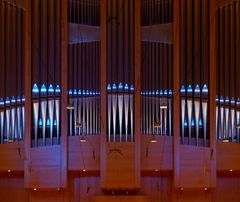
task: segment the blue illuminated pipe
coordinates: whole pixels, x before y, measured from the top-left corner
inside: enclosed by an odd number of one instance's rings
[[[55,108],[56,122],[56,132],[57,140],[57,144],[59,144],[60,140],[60,99],[56,99],[55,102]],[[71,109],[70,111],[72,111]]]
[[[189,132],[188,143],[191,144],[191,134],[192,120],[192,104],[193,106],[192,100],[187,100],[187,105],[188,109],[187,107],[188,112],[187,110],[188,114],[188,128]]]
[[[4,137],[4,111],[1,111],[0,114],[0,133],[1,143],[3,143]],[[1,99],[0,101],[1,103]]]
[[[203,119],[203,123],[204,135],[204,146],[207,146],[207,136],[206,138],[207,132],[207,109],[208,105],[207,102],[203,101],[202,104]]]
[[[43,141],[43,145],[46,145],[46,131],[47,115],[47,101],[41,101],[41,107],[42,123],[42,127]]]
[[[76,137],[77,133],[77,121],[78,123],[77,116],[78,110],[77,105],[78,107],[78,101],[77,97],[74,97],[73,100],[74,110],[73,111],[74,115],[73,113],[74,121],[74,134]],[[74,92],[74,96],[77,96],[77,91],[75,88]]]
[[[125,135],[126,143],[128,140],[128,122],[129,108],[129,98],[130,100],[129,95],[124,95],[124,105],[125,119],[125,133],[126,137]]]
[[[118,108],[119,114],[118,112],[119,118],[118,116],[119,120],[119,125],[120,139],[120,143],[122,140],[122,129],[123,113],[123,96],[122,94],[118,94]],[[123,90],[123,86],[122,83],[120,83],[118,88],[119,88],[120,91]]]
[[[113,140],[115,143],[116,139],[116,127],[117,113],[116,114],[117,110],[117,95],[113,94],[112,97],[112,109],[113,123]]]
[[[16,122],[16,107],[13,106],[16,104],[16,100],[15,97],[12,97],[11,102],[12,107],[10,113],[11,113],[10,117],[11,115],[11,134],[12,138],[10,139],[14,140],[12,141],[17,140],[16,125],[15,126]]]
[[[195,107],[195,113],[196,127],[196,143],[198,147],[199,144],[199,125],[200,111],[200,102],[198,101],[194,101]]]
[[[48,113],[49,117],[48,122],[49,120],[50,135],[50,143],[52,146],[53,142],[53,135],[54,119],[54,101],[53,99],[49,99],[48,102]]]
[[[5,101],[5,106],[7,107],[6,112],[6,126],[5,124],[6,128],[6,136],[7,142],[10,140],[12,140],[12,135],[10,129],[10,123],[11,119],[10,121],[11,116],[11,112],[9,108],[10,106],[10,99],[7,97]]]
[[[185,129],[184,131],[185,125],[184,126],[185,116],[185,99],[181,99],[181,113],[182,127],[182,142],[184,145],[184,141],[185,135],[184,133]]]
[[[230,119],[231,123],[231,135],[232,143],[234,140],[234,135],[236,134],[235,131],[236,127],[235,118],[235,109],[231,109],[231,121]]]
[[[108,141],[111,142],[111,114],[112,106],[111,108],[112,104],[112,97],[109,93],[107,97],[108,100],[107,103],[109,104],[107,104],[108,106]],[[111,86],[112,85],[108,84],[107,89],[109,91],[111,91]]]
[[[133,135],[134,127],[133,112],[133,105],[134,107],[133,102],[133,94],[130,94],[130,113],[131,127],[131,142],[133,142]],[[133,86],[131,86],[130,89],[132,92],[134,90]]]
[[[239,125],[240,123],[240,119],[239,121],[240,116],[240,112],[238,110],[236,113],[236,124]],[[236,128],[236,133],[238,143],[239,141],[239,128]]]

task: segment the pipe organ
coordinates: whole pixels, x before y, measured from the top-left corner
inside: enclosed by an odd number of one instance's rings
[[[177,93],[180,93],[181,101],[180,105],[181,109],[181,143],[186,144],[200,146],[209,146],[209,122],[208,118],[209,108],[208,110],[209,100],[208,86],[209,80],[208,76],[209,74],[209,22],[209,1],[205,0],[201,1],[195,1],[183,0],[181,3],[181,11],[182,13],[180,21],[181,25],[181,37],[180,41],[181,49],[181,66],[180,70],[181,74],[181,87]]]
[[[142,102],[141,128],[142,134],[148,134],[165,135],[172,136],[172,101],[173,97],[172,84],[172,44],[166,44],[147,42],[142,42],[142,86],[141,96]]]
[[[216,112],[216,139],[220,141],[229,142],[239,142],[239,137],[240,121],[239,117],[240,111],[239,109],[240,105],[240,99],[239,101],[240,93],[240,84],[238,76],[240,72],[240,32],[240,22],[239,17],[239,1],[234,1],[230,3],[219,8],[216,13],[217,19],[217,81]]]
[[[134,142],[134,91],[135,93],[134,84],[133,48],[134,30],[133,7],[134,1],[114,0],[112,1],[107,1],[107,50],[109,57],[107,64],[107,138],[107,142]]]
[[[32,103],[32,147],[59,144],[60,142],[60,128],[61,118],[60,109],[61,105],[60,101],[61,95],[61,83],[60,76],[61,72],[60,57],[61,52],[60,45],[60,21],[61,17],[60,12],[60,2],[51,0],[50,1],[44,0],[34,0],[32,3],[32,37],[32,52],[33,50],[32,59]]]
[[[100,116],[100,100],[99,77],[99,42],[91,42],[89,43],[81,43],[73,44],[69,45],[69,55],[71,55],[69,58],[69,90],[68,94],[69,100],[69,136],[84,135],[89,135],[100,134],[100,127],[101,123]]]
[[[24,81],[23,41],[23,15],[24,9],[21,7],[10,3],[5,1],[1,1],[0,4],[0,143],[4,143],[23,140],[24,136],[25,120],[25,111],[24,106],[25,102],[23,81]]]

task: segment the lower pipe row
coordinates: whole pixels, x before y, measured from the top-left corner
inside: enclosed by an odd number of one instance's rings
[[[69,102],[72,107],[69,112],[69,132],[70,136],[76,136],[82,134],[100,134],[100,96],[91,96],[87,97],[69,98]]]

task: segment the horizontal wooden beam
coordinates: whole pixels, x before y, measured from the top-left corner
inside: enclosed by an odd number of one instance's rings
[[[100,31],[98,26],[85,25],[72,23],[68,23],[69,33],[69,44],[74,44],[79,43],[90,42],[99,41],[100,39]],[[172,44],[172,23],[169,23],[165,24],[161,24],[141,27],[141,41],[157,42],[158,43]]]
[[[99,41],[100,34],[99,27],[97,26],[84,25],[80,24],[72,23],[68,23],[69,37],[69,44],[73,44],[80,43],[88,42]]]

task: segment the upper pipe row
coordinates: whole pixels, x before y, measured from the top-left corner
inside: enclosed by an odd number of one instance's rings
[[[17,97],[16,99],[13,95],[11,99],[8,97],[6,99],[0,98],[0,107],[8,106],[13,105],[19,105],[24,103],[25,101],[25,96],[17,96]]]
[[[107,86],[107,90],[109,91],[113,91],[113,92],[118,90],[119,91],[127,91],[131,90],[129,91],[134,91],[134,86],[132,85],[126,84],[128,83],[124,84],[121,82],[117,85],[116,83],[111,84],[113,85],[109,84]]]
[[[54,87],[51,83],[48,88],[48,90],[45,84],[42,85],[40,89],[37,84],[34,84],[32,89],[32,93],[35,94],[39,94],[39,92],[42,94],[44,94],[48,92],[49,94],[53,93],[57,93],[55,94],[59,95],[61,91],[61,89],[59,85],[56,85],[55,89]]]

